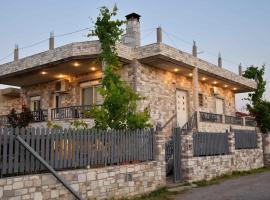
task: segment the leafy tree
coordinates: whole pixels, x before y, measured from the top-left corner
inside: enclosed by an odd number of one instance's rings
[[[256,120],[262,131],[263,132],[265,133],[270,131],[270,102],[263,99],[265,91],[266,91],[266,82],[263,77],[265,72],[265,66],[264,64],[261,68],[253,66],[250,66],[245,72],[243,76],[254,80],[257,82],[257,88],[254,93],[249,93],[248,96],[247,100],[249,100],[249,103],[247,104],[247,108],[250,113],[254,116],[255,116]]]
[[[32,114],[30,110],[30,109],[25,106],[22,107],[22,111],[21,113],[17,113],[15,109],[13,108],[10,112],[7,117],[8,117],[8,123],[9,123],[11,127],[15,128],[18,127],[18,128],[27,127],[32,120],[33,122],[33,118],[34,119]]]
[[[133,91],[131,87],[127,85],[115,71],[121,68],[121,64],[118,58],[116,50],[116,43],[120,40],[120,36],[124,33],[121,27],[126,21],[112,19],[117,13],[117,9],[116,5],[111,12],[107,7],[102,7],[100,10],[100,14],[97,18],[94,28],[88,36],[97,36],[101,44],[101,52],[98,59],[105,67],[104,75],[102,81],[102,86],[99,90],[100,94],[103,96],[104,102],[101,107],[95,106],[92,111],[88,113],[95,121],[95,127],[102,129],[123,129],[128,128],[132,129],[143,128],[150,126],[149,121],[150,116],[148,108],[141,112],[137,112],[137,102],[143,98],[140,95]]]

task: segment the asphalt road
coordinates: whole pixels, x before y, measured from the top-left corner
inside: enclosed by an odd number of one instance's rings
[[[192,189],[176,197],[176,200],[270,200],[270,172],[265,172],[259,174],[240,177],[227,180],[219,184],[205,187],[197,188]]]

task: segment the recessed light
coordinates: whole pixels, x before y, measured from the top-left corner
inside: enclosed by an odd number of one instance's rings
[[[225,84],[224,87],[227,88],[229,86]]]
[[[194,75],[191,73],[188,74],[190,78],[191,77]]]
[[[49,73],[45,71],[41,71],[41,74],[44,75],[48,74]]]
[[[233,88],[233,90],[237,90],[237,88]]]
[[[59,78],[64,78],[64,75],[63,74],[59,74],[58,77]]]
[[[179,70],[180,69],[176,68],[175,67],[174,72],[178,72]]]
[[[78,67],[80,64],[77,62],[76,61],[73,65],[76,67]]]
[[[216,84],[219,82],[215,81],[212,83],[216,85]]]
[[[203,76],[202,81],[205,81],[207,79],[204,77]]]
[[[97,69],[95,67],[91,67],[90,70],[95,71]]]

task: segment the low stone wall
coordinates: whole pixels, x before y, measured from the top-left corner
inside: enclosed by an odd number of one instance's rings
[[[184,181],[192,182],[202,180],[208,180],[214,177],[231,172],[236,171],[243,171],[263,167],[264,165],[263,160],[262,139],[262,135],[258,132],[257,140],[258,148],[254,149],[247,149],[235,150],[235,144],[234,133],[230,131],[229,136],[229,155],[209,156],[193,157],[193,140],[192,133],[183,134],[181,139],[182,149],[181,155],[182,169],[182,177]]]
[[[84,199],[95,199],[116,198],[125,196],[132,196],[143,193],[152,191],[165,184],[165,171],[162,162],[156,161],[128,165],[105,167],[107,168],[88,169],[59,172],[63,178],[69,182],[75,191],[79,192]],[[0,199],[8,199],[12,198],[17,199],[31,199],[35,200],[58,199],[75,199],[51,174],[44,174],[32,175],[0,179]]]
[[[160,187],[165,185],[166,181],[165,152],[165,137],[161,130],[157,130],[154,141],[155,141],[154,152],[154,160],[146,162],[134,164],[111,166],[102,168],[84,169],[73,170],[58,172],[71,186],[76,191],[85,199],[108,199],[113,198],[128,197],[152,191]],[[43,174],[29,175],[5,178],[0,179],[0,200],[17,200],[30,199],[34,200],[59,199],[67,200],[75,198],[49,173],[45,173]]]

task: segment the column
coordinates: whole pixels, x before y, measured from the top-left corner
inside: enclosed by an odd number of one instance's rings
[[[197,112],[197,120],[199,123],[199,104],[198,100],[199,92],[199,88],[198,73],[198,69],[196,66],[193,70],[193,94],[194,112]]]

